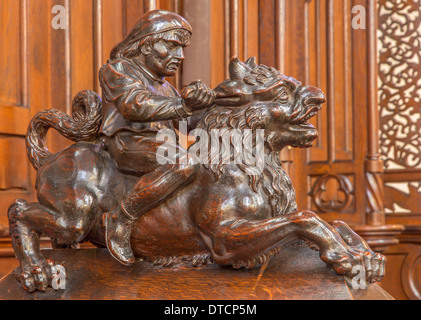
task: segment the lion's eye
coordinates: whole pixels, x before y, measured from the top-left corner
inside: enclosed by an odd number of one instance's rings
[[[287,91],[288,90],[282,89],[278,94],[275,100],[275,102],[277,102],[285,104],[289,101],[289,95]]]

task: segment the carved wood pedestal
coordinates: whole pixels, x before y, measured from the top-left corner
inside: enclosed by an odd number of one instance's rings
[[[294,299],[311,300],[394,299],[377,285],[370,285],[367,290],[353,290],[344,278],[335,274],[328,266],[319,259],[318,253],[304,246],[286,247],[283,252],[272,260],[265,269],[261,268],[250,270],[237,270],[211,265],[198,268],[183,267],[173,268],[156,268],[145,262],[140,262],[130,269],[115,262],[105,249],[55,250],[45,251],[45,255],[65,267],[68,277],[65,289],[56,291],[50,288],[45,292],[26,293],[11,273],[0,280],[0,299],[66,299],[73,300],[126,299],[193,300],[197,299],[214,300],[275,300]]]

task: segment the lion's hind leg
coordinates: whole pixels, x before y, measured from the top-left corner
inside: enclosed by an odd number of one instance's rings
[[[17,199],[11,205],[8,210],[9,224],[9,230],[11,237],[14,250],[17,258],[20,262],[20,269],[15,273],[16,277],[27,291],[32,292],[36,290],[45,291],[51,279],[51,266],[52,262],[47,262],[40,252],[40,248],[39,243],[40,235],[30,224],[25,218],[27,212],[31,210],[31,206],[25,200]]]
[[[67,215],[64,213],[56,212],[38,203],[27,203],[25,200],[17,199],[11,205],[8,211],[9,223],[9,228],[15,253],[20,263],[20,269],[16,276],[26,290],[32,292],[36,290],[45,291],[48,286],[51,282],[52,275],[51,273],[52,261],[47,261],[40,252],[40,235],[47,235],[61,245],[72,245],[81,241],[86,236],[87,231],[76,217]]]

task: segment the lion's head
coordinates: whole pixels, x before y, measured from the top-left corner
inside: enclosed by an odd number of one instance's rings
[[[228,164],[236,164],[249,178],[250,185],[256,193],[263,177],[262,172],[271,177],[272,183],[265,186],[270,199],[270,204],[274,214],[285,214],[296,210],[295,193],[288,175],[283,171],[278,152],[287,146],[304,148],[310,147],[318,135],[317,130],[308,122],[311,117],[315,116],[325,101],[325,97],[321,90],[313,87],[304,86],[298,81],[264,65],[257,65],[254,58],[250,58],[246,63],[240,62],[237,58],[233,58],[230,63],[230,78],[222,83],[214,90],[216,95],[215,104],[205,115],[196,127],[206,134],[191,147],[196,151],[203,138],[207,140],[206,146],[212,146],[216,131],[220,134],[215,140],[219,140],[220,148],[205,148],[207,155],[203,165],[219,179],[224,174]],[[235,156],[241,144],[243,162],[235,163]],[[259,131],[263,133],[263,148],[259,148],[258,137]]]
[[[325,96],[320,89],[305,85],[291,77],[285,76],[275,69],[262,65],[256,65],[255,58],[251,58],[244,63],[234,57],[229,64],[230,78],[215,88],[216,104],[212,111],[208,113],[207,118],[215,117],[221,121],[223,113],[228,117],[235,118],[237,114],[243,114],[248,125],[254,129],[265,129],[265,140],[273,151],[278,151],[287,146],[303,148],[311,147],[313,141],[318,137],[318,132],[308,121],[317,114],[325,100]]]

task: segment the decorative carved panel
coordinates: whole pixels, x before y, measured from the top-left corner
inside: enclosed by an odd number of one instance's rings
[[[387,223],[395,223],[405,225],[405,230],[400,238],[401,244],[385,252],[388,256],[390,275],[385,278],[382,286],[398,299],[421,299],[421,281],[420,277],[421,259],[421,181],[421,4],[421,0],[378,0],[378,67],[380,131],[380,149],[382,158],[384,162],[384,203]]]
[[[324,219],[342,219],[355,224],[364,224],[366,208],[365,197],[365,172],[364,163],[366,159],[367,137],[367,120],[369,77],[369,58],[367,30],[352,29],[352,6],[363,5],[369,10],[369,1],[345,0],[341,1],[329,0],[298,1],[285,1],[286,12],[285,35],[285,72],[303,81],[307,85],[314,85],[323,89],[327,98],[327,102],[312,123],[318,128],[319,136],[313,148],[295,152],[291,172],[297,191],[298,206],[324,213]]]
[[[389,182],[385,183],[385,210],[386,214],[396,213],[403,214],[421,214],[421,181],[402,181],[400,182]]]
[[[309,194],[311,203],[310,206],[313,211],[326,213],[331,212],[353,212],[355,211],[354,180],[353,175],[340,175],[329,174],[317,177],[317,176],[310,178],[311,190]]]
[[[380,141],[381,154],[385,165],[385,197],[386,213],[390,214],[411,215],[417,214],[421,215],[421,189],[419,185],[421,178],[421,0],[410,1],[396,0],[380,0],[378,10],[379,21],[378,26],[379,85]]]
[[[403,1],[380,0],[379,5],[379,30],[378,34],[379,62],[379,97],[381,133],[380,137],[381,143],[381,150],[387,170],[412,168],[413,169],[421,169],[421,8],[421,0]]]

